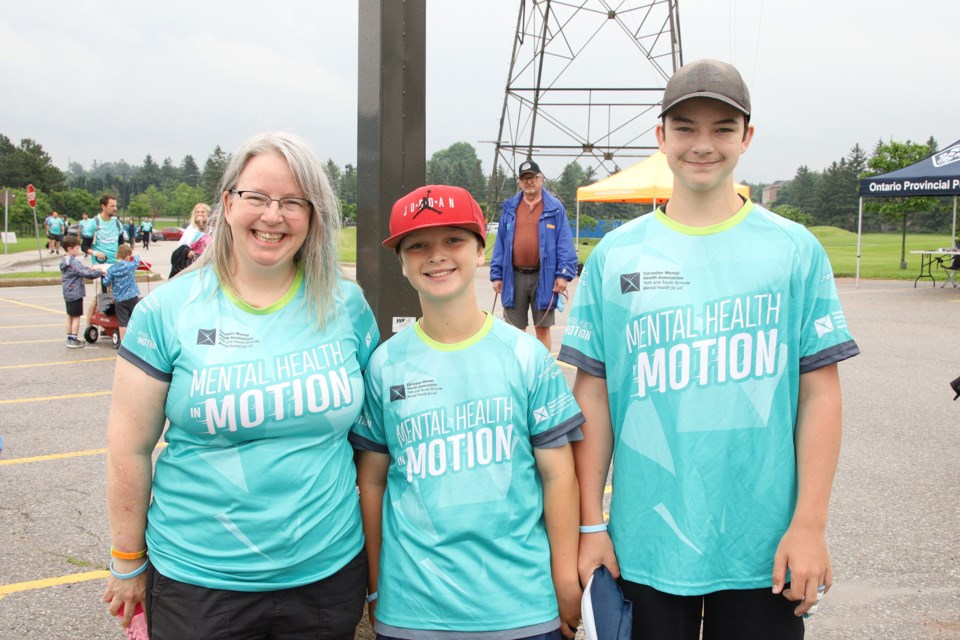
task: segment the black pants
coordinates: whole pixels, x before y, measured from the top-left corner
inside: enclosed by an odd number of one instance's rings
[[[701,622],[703,626],[703,640],[802,640],[804,633],[803,620],[792,613],[799,603],[789,601],[781,595],[774,595],[769,588],[746,590],[726,590],[699,596],[680,596],[664,593],[650,587],[620,579],[619,584],[625,597],[633,603],[633,629],[632,640],[700,640]]]
[[[290,589],[262,592],[246,592],[209,589],[180,582],[164,576],[150,566],[148,570],[145,606],[150,640],[295,640],[299,639],[352,640],[364,609],[367,574],[366,552],[362,551],[338,572],[318,582]]]

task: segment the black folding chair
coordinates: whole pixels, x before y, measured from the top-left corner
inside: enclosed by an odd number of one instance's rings
[[[937,263],[944,273],[945,279],[940,288],[944,288],[948,282],[956,289],[960,284],[960,280],[958,280],[958,272],[960,272],[960,253],[951,257],[947,263],[948,257],[937,257]]]

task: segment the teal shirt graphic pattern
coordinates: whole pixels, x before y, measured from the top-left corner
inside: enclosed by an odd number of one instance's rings
[[[64,220],[59,217],[51,217],[49,221],[49,233],[55,235],[62,235],[64,230]]]
[[[97,225],[97,221],[95,217],[84,220],[79,221],[81,232],[81,236],[85,238],[92,238],[96,230]]]
[[[819,243],[805,228],[748,202],[731,219],[712,227],[697,228],[681,226],[658,211],[634,220],[607,235],[590,256],[578,287],[558,359],[606,380],[614,435],[613,488],[610,513],[610,532],[624,578],[672,594],[695,595],[721,590],[770,587],[775,550],[793,515],[797,489],[794,441],[800,375],[858,354],[840,305],[829,260]]]
[[[165,436],[167,444],[157,459],[147,535],[151,561],[160,573],[180,581],[209,588],[245,591],[276,590],[306,585],[334,574],[360,552],[363,542],[355,469],[348,433],[363,408],[362,371],[380,338],[374,318],[357,285],[339,281],[336,308],[323,331],[317,328],[305,306],[301,272],[285,298],[268,309],[255,309],[225,293],[209,267],[177,276],[136,305],[119,355],[155,378],[170,382],[165,411],[170,423]]]
[[[376,621],[385,628],[482,632],[547,625],[540,630],[511,637],[539,634],[559,627],[557,603],[551,578],[549,546],[544,522],[542,486],[534,458],[534,448],[578,427],[584,420],[555,360],[535,338],[489,316],[482,330],[470,340],[454,345],[435,343],[416,325],[397,334],[374,352],[365,379],[367,390],[364,414],[350,436],[356,446],[388,453],[390,462],[384,503]]]
[[[94,218],[95,229],[94,242],[91,249],[96,252],[102,252],[106,257],[105,262],[112,264],[116,262],[116,252],[118,248],[121,229],[121,225],[116,217],[112,217],[108,222],[99,215]]]

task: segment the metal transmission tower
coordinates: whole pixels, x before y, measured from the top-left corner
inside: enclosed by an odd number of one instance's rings
[[[505,190],[512,195],[514,170],[525,159],[533,155],[550,178],[557,178],[562,165],[585,158],[609,174],[619,170],[619,159],[646,157],[656,148],[652,135],[666,81],[682,63],[678,0],[581,0],[566,2],[559,0],[520,0],[515,40],[500,121],[491,180],[491,202],[500,202]],[[554,167],[545,169],[545,157],[568,158]]]

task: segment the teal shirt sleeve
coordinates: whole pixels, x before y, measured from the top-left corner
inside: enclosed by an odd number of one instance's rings
[[[807,232],[803,238],[801,259],[804,297],[800,344],[800,373],[806,373],[857,355],[859,350],[850,333],[839,298],[831,265],[825,251],[816,238]]]
[[[358,343],[357,356],[361,369],[365,369],[371,355],[378,346],[380,338],[379,329],[373,312],[358,286],[350,283],[350,294],[347,301],[347,311],[352,322]]]
[[[530,379],[535,381],[531,387],[528,406],[529,412],[527,419],[530,428],[531,440],[534,446],[545,444],[579,427],[585,420],[567,384],[557,363],[545,347],[538,343],[535,358],[533,375]]]
[[[127,330],[127,336],[120,348],[119,355],[153,377],[166,383],[171,381],[175,362],[179,349],[176,338],[176,317],[164,311],[177,305],[170,304],[169,297],[163,295],[161,289],[137,304],[131,316]]]
[[[587,261],[582,271],[559,354],[558,360],[576,367],[595,377],[606,378],[606,368],[604,352],[603,319],[602,315],[604,298],[603,278],[604,255],[599,244]]]
[[[350,441],[355,450],[367,450],[385,454],[389,453],[384,425],[383,408],[383,401],[380,391],[380,366],[382,359],[378,354],[374,354],[364,374],[364,386],[365,392],[363,408],[361,413],[354,424],[349,435]],[[385,344],[381,349],[387,349]]]

